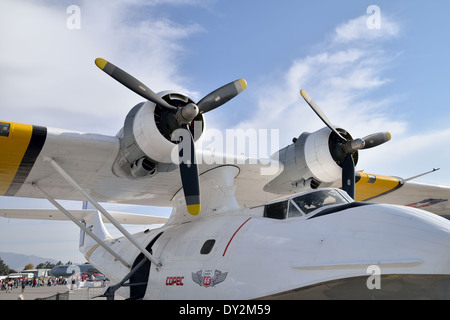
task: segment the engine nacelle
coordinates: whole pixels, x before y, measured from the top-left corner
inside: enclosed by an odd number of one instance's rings
[[[132,108],[125,119],[124,126],[117,135],[120,140],[120,150],[117,158],[113,166],[113,172],[118,176],[132,178],[144,178],[154,175],[159,171],[170,171],[176,168],[172,160],[172,150],[177,147],[176,143],[172,140],[172,133],[180,127],[170,112],[158,106],[152,102],[148,101],[139,104]],[[188,104],[193,102],[189,97],[175,92],[170,92],[166,91],[158,94],[160,96],[171,105],[178,107],[183,107]],[[204,131],[205,124],[203,115],[199,114],[194,120],[189,128],[196,142]]]
[[[337,144],[339,137],[327,127],[322,128],[322,129],[312,133],[303,133],[298,139],[294,139],[294,143],[278,151],[279,161],[283,162],[284,168],[283,172],[264,187],[264,191],[279,194],[289,194],[319,187],[328,187],[341,180],[342,172],[342,166],[345,154]],[[342,129],[337,130],[346,138],[351,139],[350,135]],[[357,153],[354,156],[356,165],[357,159]]]

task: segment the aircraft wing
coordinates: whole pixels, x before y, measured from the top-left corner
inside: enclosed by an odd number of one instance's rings
[[[21,219],[55,220],[60,221],[69,221],[71,220],[58,210],[36,209],[0,209],[0,217],[8,218]],[[141,214],[135,214],[113,211],[108,211],[108,213],[114,217],[119,223],[124,224],[146,225],[159,224],[165,224],[169,219],[165,217],[152,216]],[[70,214],[78,220],[82,220],[89,214],[96,212],[96,210],[68,210]],[[102,216],[103,222],[106,223],[110,223],[107,219]]]
[[[18,124],[0,121],[0,125],[9,124],[7,130],[0,130],[0,149],[2,153],[0,159],[0,196],[10,196],[32,198],[43,198],[42,194],[32,186],[34,182],[54,199],[85,201],[84,197],[71,186],[50,164],[46,159],[53,159],[85,190],[98,201],[169,207],[174,196],[182,187],[177,167],[144,179],[134,179],[116,176],[111,169],[119,154],[120,142],[118,137]],[[418,207],[442,215],[450,213],[449,199],[450,195],[450,187],[426,184],[412,181],[404,181],[400,178],[369,174],[358,171],[355,196],[357,201],[381,202]],[[223,163],[230,163],[240,169],[234,181],[236,188],[236,200],[241,206],[250,207],[273,199],[281,195],[263,191],[264,186],[283,170],[283,164],[273,160],[263,164],[247,159],[223,159]],[[206,161],[199,164],[199,175],[223,165]],[[276,170],[268,170],[265,174],[261,174],[261,170],[272,166]],[[205,158],[204,151],[199,151],[201,157]]]
[[[0,122],[0,124],[9,124],[7,134],[0,135],[0,149],[2,153],[0,160],[0,196],[7,196],[33,198],[43,198],[42,194],[32,186],[34,182],[54,199],[85,201],[86,199],[70,185],[50,164],[46,159],[53,159],[87,192],[99,202],[109,202],[156,206],[171,206],[171,201],[174,196],[182,187],[179,171],[176,166],[170,170],[158,173],[151,177],[142,179],[132,179],[115,175],[112,170],[113,164],[118,157],[120,142],[117,137],[7,122]],[[236,186],[236,199],[241,205],[250,206],[263,202],[268,198],[272,198],[276,196],[263,191],[263,186],[280,171],[276,170],[270,175],[260,175],[261,164],[254,164],[247,161],[233,161],[225,158],[226,163],[230,162],[241,170],[235,180]],[[202,163],[198,165],[200,175],[223,164],[212,164]]]
[[[450,215],[450,187],[446,186],[425,183],[414,181],[405,181],[401,178],[357,172],[357,179],[355,200],[379,203],[384,203],[409,206],[418,208],[441,215]]]

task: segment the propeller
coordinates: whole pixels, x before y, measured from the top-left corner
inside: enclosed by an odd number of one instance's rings
[[[180,162],[179,166],[182,185],[185,197],[188,212],[193,215],[199,214],[201,210],[199,180],[194,141],[193,137],[189,129],[191,122],[199,115],[210,111],[222,105],[230,100],[246,89],[247,85],[245,79],[240,79],[227,84],[213,91],[200,100],[198,104],[190,103],[182,107],[172,106],[140,81],[118,67],[102,58],[97,58],[94,63],[102,70],[114,79],[129,89],[133,91],[142,97],[154,103],[172,114],[172,119],[167,120],[171,122],[175,121],[178,125],[177,129],[182,130],[178,143]],[[189,139],[189,145],[186,141],[182,144],[183,139]],[[191,147],[183,149],[182,145]]]
[[[342,165],[342,189],[348,193],[350,197],[355,198],[355,157],[357,160],[357,154],[358,150],[369,149],[380,145],[390,140],[392,135],[388,132],[380,132],[369,135],[363,138],[352,139],[349,135],[344,136],[334,127],[326,116],[312,98],[303,90],[300,90],[301,95],[313,110],[325,124],[329,128],[335,133],[338,138],[334,142],[338,145],[334,147],[330,146],[330,150],[334,150],[333,158],[343,158]]]

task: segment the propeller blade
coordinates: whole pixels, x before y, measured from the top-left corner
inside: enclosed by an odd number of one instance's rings
[[[367,136],[362,139],[365,141],[365,145],[363,149],[368,149],[382,144],[390,140],[392,135],[388,132],[379,132]]]
[[[312,109],[319,117],[325,124],[327,126],[335,133],[344,141],[347,141],[334,127],[326,116],[312,98],[302,89],[300,92],[305,101],[307,102]]]
[[[199,113],[205,113],[210,111],[222,105],[230,100],[239,94],[246,89],[247,85],[246,81],[243,79],[239,79],[234,81],[219,88],[210,93],[198,102]]]
[[[186,130],[186,132],[182,135],[184,140],[186,138],[190,140],[178,143],[180,161],[181,159],[179,166],[182,184],[183,189],[188,212],[192,215],[197,215],[201,212],[200,195],[199,180],[194,141],[191,133],[189,130],[187,125],[183,125],[181,130]]]
[[[344,161],[342,171],[342,189],[347,192],[347,193],[353,200],[355,197],[355,166],[353,158],[353,156],[351,153],[347,153],[345,158]]]
[[[174,112],[178,110],[176,107],[172,106],[165,101],[150,89],[141,82],[126,72],[109,62],[102,58],[97,58],[94,63],[102,70],[117,81],[119,82],[142,97],[162,107],[170,110]]]

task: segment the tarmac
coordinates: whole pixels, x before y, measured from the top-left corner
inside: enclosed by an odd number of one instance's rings
[[[70,286],[63,285],[59,285],[55,286],[26,287],[23,293],[21,287],[12,289],[12,291],[8,293],[4,290],[0,291],[0,301],[5,300],[34,300],[39,299],[48,298],[48,300],[107,300],[103,297],[97,298],[95,297],[102,293],[103,288],[82,288],[78,289],[70,290]]]

